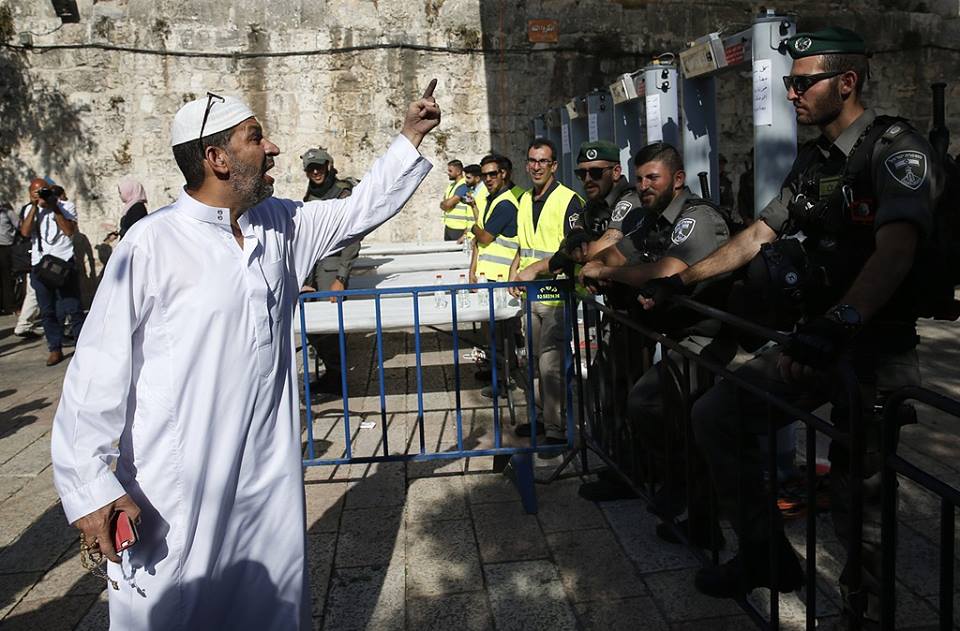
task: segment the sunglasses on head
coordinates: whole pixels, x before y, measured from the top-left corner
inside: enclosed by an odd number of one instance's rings
[[[831,78],[842,74],[846,71],[833,71],[807,75],[788,75],[782,77],[785,87],[788,92],[792,88],[798,95],[802,94],[809,89],[816,83],[824,79]]]
[[[214,103],[218,100],[221,102],[225,102],[224,97],[208,92],[206,97],[208,98],[198,138],[202,142],[205,126]]]
[[[596,181],[602,178],[604,172],[615,167],[613,166],[608,166],[606,167],[592,167],[588,169],[582,168],[575,169],[574,173],[581,181],[585,181],[588,174],[592,180]]]

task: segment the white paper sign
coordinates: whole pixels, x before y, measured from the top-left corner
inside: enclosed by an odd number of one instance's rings
[[[592,113],[588,115],[588,133],[589,141],[593,142],[599,139],[597,113]]]
[[[570,145],[569,129],[569,125],[565,124],[561,125],[562,139],[562,153],[566,154],[571,152]]]
[[[772,125],[773,114],[772,109],[772,69],[770,60],[759,60],[754,63],[753,70],[753,113],[755,126],[768,126]]]
[[[630,143],[628,139],[626,147],[622,147],[620,150],[620,162],[622,170],[624,174],[630,173],[629,168],[629,163],[632,155]]]
[[[651,143],[663,140],[662,123],[660,109],[660,102],[658,93],[645,96],[646,112],[647,142]]]

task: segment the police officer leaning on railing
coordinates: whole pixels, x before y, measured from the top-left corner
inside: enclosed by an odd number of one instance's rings
[[[804,409],[815,409],[830,399],[826,376],[842,357],[851,360],[862,390],[868,456],[864,463],[863,584],[867,599],[848,593],[849,567],[840,576],[846,610],[876,612],[880,562],[879,420],[870,414],[879,395],[919,381],[915,302],[908,279],[919,247],[930,237],[933,210],[940,186],[939,164],[926,140],[904,121],[875,115],[861,103],[861,91],[869,73],[864,39],[847,29],[830,28],[789,38],[784,44],[794,60],[790,76],[783,78],[800,124],[818,126],[822,136],[803,145],[780,194],[763,209],[756,221],[710,257],[675,276],[656,282],[647,290],[646,309],[663,302],[671,292],[751,263],[752,278],[766,278],[773,288],[798,303],[805,315],[786,345],[764,352],[736,372],[770,393]],[[694,437],[709,462],[723,515],[733,520],[740,544],[739,555],[723,565],[701,569],[695,578],[699,591],[717,597],[735,597],[763,585],[790,592],[801,587],[804,577],[799,563],[779,524],[773,546],[778,556],[778,578],[770,576],[768,504],[762,474],[764,463],[754,434],[766,434],[770,418],[766,404],[722,381],[698,400],[693,409]],[[848,449],[835,440],[830,448],[833,521],[840,540],[850,547]],[[847,416],[834,405],[834,419],[844,430]],[[780,427],[793,420],[774,410],[773,421]]]
[[[637,189],[642,203],[641,211],[623,225],[624,238],[616,247],[629,244],[638,262],[631,265],[621,265],[626,258],[621,251],[586,264],[580,274],[580,282],[599,283],[603,291],[611,290],[611,282],[638,288],[650,280],[677,273],[707,257],[728,241],[730,234],[728,222],[714,204],[693,194],[687,187],[683,163],[678,151],[670,144],[657,142],[640,149],[635,157]],[[651,509],[667,521],[685,512],[688,488],[694,505],[689,507],[689,519],[679,524],[692,542],[702,547],[721,542],[723,538],[716,520],[709,517],[709,487],[700,458],[691,464],[696,480],[687,481],[686,455],[681,439],[683,428],[668,426],[673,420],[665,411],[660,366],[652,366],[631,387],[627,409],[628,420],[641,438],[639,445],[628,445],[629,449],[640,448],[654,467],[653,475],[663,482]],[[718,338],[720,323],[682,309],[671,309],[641,315],[645,325],[678,341],[684,347],[724,364],[732,358],[736,345],[733,340]],[[610,478],[582,485],[580,495],[595,501],[622,499],[632,494],[628,487]],[[727,296],[728,288],[723,279],[698,287],[709,302],[706,294]],[[660,537],[675,543],[677,539],[670,528],[658,525],[657,532]],[[693,394],[701,387],[694,372],[690,386]],[[667,356],[679,364],[683,357],[671,350]]]

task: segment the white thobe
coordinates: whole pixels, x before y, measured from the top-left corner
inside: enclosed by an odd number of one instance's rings
[[[109,260],[66,376],[53,428],[52,451],[55,484],[70,523],[128,492],[142,509],[139,543],[123,555],[122,565],[109,563],[108,572],[121,585],[118,592],[108,589],[111,630],[172,629],[290,630],[309,626],[311,605],[305,566],[305,513],[300,445],[301,427],[291,327],[299,286],[316,261],[364,235],[397,213],[431,168],[407,139],[400,135],[348,198],[304,203],[270,198],[245,213],[238,222],[245,241],[242,250],[231,232],[229,209],[205,206],[184,192],[174,204],[151,214],[132,227]]]

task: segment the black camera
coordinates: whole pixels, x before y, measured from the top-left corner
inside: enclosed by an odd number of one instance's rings
[[[52,189],[46,187],[42,187],[44,188],[39,189],[37,193],[39,197],[45,201],[49,201],[56,196]]]

